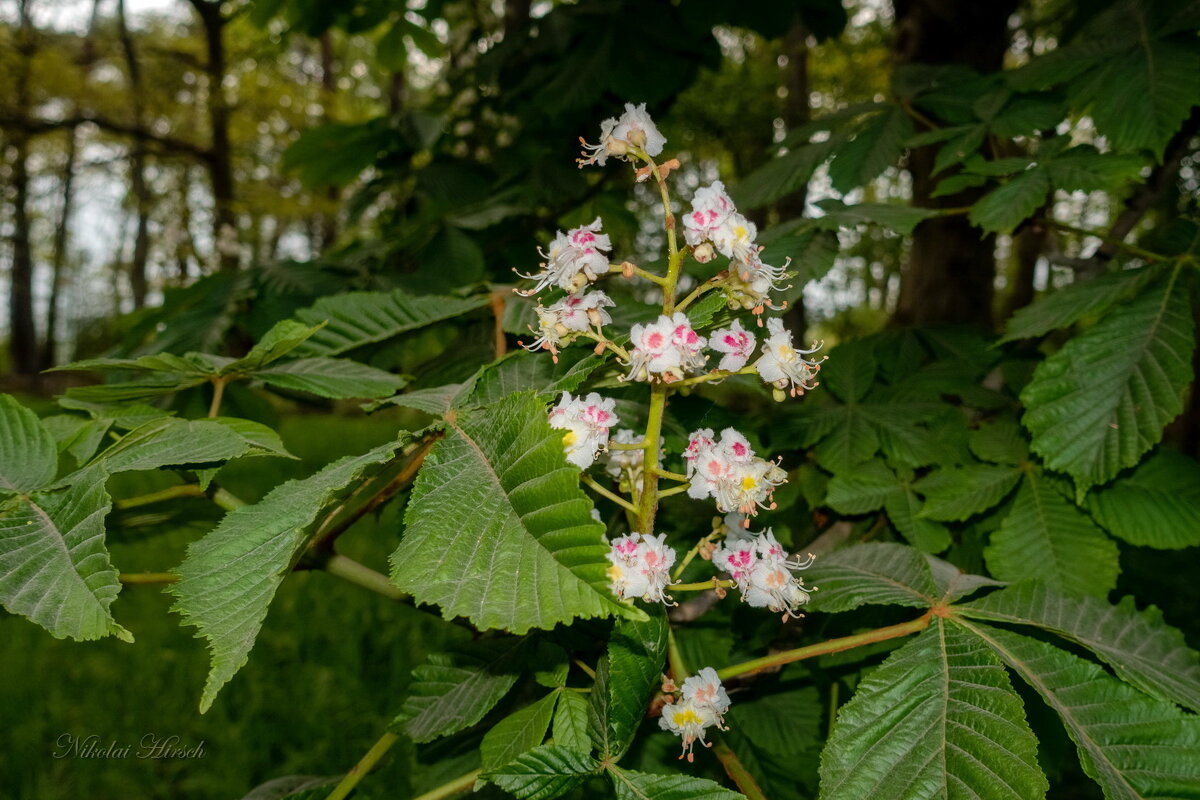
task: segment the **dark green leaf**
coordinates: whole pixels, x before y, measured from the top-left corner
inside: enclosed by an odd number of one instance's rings
[[[523,800],[551,800],[569,791],[598,769],[596,762],[587,754],[556,745],[543,745],[520,755],[517,759],[498,769],[483,773],[482,778],[490,781],[506,791]]]
[[[1010,466],[986,464],[974,464],[936,470],[915,483],[913,488],[925,497],[924,517],[942,521],[962,521],[997,505],[1008,495],[1020,479],[1022,472]]]
[[[602,758],[616,760],[626,751],[639,725],[645,717],[647,706],[654,689],[659,686],[667,651],[667,623],[665,615],[660,610],[643,622],[620,619],[614,629],[607,651],[598,668],[598,677],[590,697],[589,716],[589,731],[596,749]]]
[[[385,397],[393,394],[407,382],[404,378],[376,368],[347,359],[323,357],[314,357],[289,361],[256,371],[254,377],[272,386],[287,389],[306,392],[329,398],[362,398]]]
[[[508,764],[518,756],[542,744],[552,719],[558,694],[554,692],[515,712],[497,723],[484,735],[480,747],[484,771],[500,768]]]
[[[615,788],[615,800],[746,800],[742,794],[726,789],[713,781],[688,775],[656,775],[621,769],[614,766],[608,769]]]
[[[328,321],[328,326],[318,332],[297,350],[304,355],[336,355],[364,345],[385,340],[432,323],[462,315],[487,304],[490,298],[486,295],[464,298],[441,296],[412,296],[400,290],[389,292],[350,292],[324,298],[311,307],[297,312],[296,317],[307,324],[314,325]]]
[[[812,597],[812,605],[815,610],[827,612],[847,611],[865,604],[899,605],[923,608],[933,606],[942,594],[932,577],[928,563],[918,551],[904,545],[881,543],[869,543],[838,550],[819,558],[805,576],[807,582],[817,588]]]
[[[1036,167],[1018,175],[1007,183],[993,190],[973,205],[968,217],[971,223],[990,232],[1008,233],[1020,223],[1031,216],[1043,203],[1051,187],[1050,179],[1044,169]]]
[[[1200,463],[1175,451],[1162,450],[1141,463],[1134,472],[1088,494],[1086,504],[1093,518],[1108,531],[1131,544],[1166,549],[1175,549],[1200,545]]]

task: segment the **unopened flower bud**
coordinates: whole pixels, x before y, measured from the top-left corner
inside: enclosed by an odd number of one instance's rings
[[[609,155],[616,156],[624,156],[628,151],[628,144],[624,141],[610,136],[605,142],[604,145]]]
[[[645,147],[647,140],[646,132],[638,128],[633,128],[629,134],[629,143],[640,148]]]
[[[784,402],[787,398],[787,393],[783,389],[777,388],[772,389],[772,395],[773,399],[777,402]]]
[[[697,246],[693,251],[693,255],[697,262],[702,263],[707,263],[715,258],[715,250],[711,243],[705,242]]]

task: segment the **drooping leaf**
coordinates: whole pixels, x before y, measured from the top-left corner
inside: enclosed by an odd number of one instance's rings
[[[944,521],[961,521],[995,506],[1006,497],[1021,478],[1021,471],[1010,466],[987,464],[974,464],[936,470],[914,484],[914,489],[925,497],[925,506],[921,514],[927,518]]]
[[[741,180],[733,191],[733,197],[739,208],[744,210],[753,209],[773,203],[797,191],[805,186],[817,168],[831,156],[836,146],[842,141],[842,137],[832,137],[822,142],[799,145],[789,150],[785,155],[767,162]]]
[[[1044,169],[1034,168],[1020,174],[1008,182],[990,192],[974,204],[968,216],[971,223],[989,232],[1009,232],[1035,212],[1042,204],[1051,188],[1050,179]]]
[[[1032,449],[1044,457],[1046,466],[1072,475],[1080,492],[1094,484],[1108,481],[1122,469],[1132,465],[1161,438],[1163,427],[1182,411],[1184,392],[1192,380],[1191,352],[1194,345],[1193,322],[1185,286],[1174,275],[1075,337],[1038,366],[1021,396],[1027,409],[1022,422],[1033,435]]]
[[[482,767],[485,771],[502,767],[514,760],[517,756],[542,744],[552,719],[559,692],[552,692],[499,721],[484,735],[480,748]]]
[[[1002,580],[1017,581],[1028,578],[1041,578],[1072,593],[1104,595],[1115,586],[1119,570],[1117,546],[1081,511],[1067,500],[1046,477],[1029,472],[1016,495],[1011,508],[984,553],[990,574]]]
[[[1059,716],[1076,746],[1085,772],[1100,784],[1108,800],[1135,800],[1195,797],[1200,781],[1200,717],[1184,714],[1171,704],[1145,694],[1113,678],[1092,663],[1047,644],[1012,632],[965,622],[961,624],[994,649],[1001,659],[1035,690]]]
[[[9,395],[0,394],[0,492],[27,492],[44,487],[55,478],[58,462],[58,451],[53,436],[42,424],[34,413],[20,404]]]
[[[523,800],[551,800],[569,791],[599,769],[596,763],[588,754],[556,745],[544,745],[522,754],[504,766],[494,770],[484,772],[481,777]]]
[[[494,364],[482,368],[476,377],[470,392],[462,394],[454,400],[454,406],[485,405],[502,400],[506,396],[517,392],[534,391],[545,400],[556,399],[562,391],[575,391],[589,375],[602,365],[603,359],[591,354],[578,359],[575,353],[563,352],[557,364],[544,353],[532,353],[522,350],[506,356]]]
[[[1174,451],[1162,450],[1141,463],[1131,474],[1088,494],[1086,505],[1093,518],[1107,531],[1131,544],[1166,549],[1174,549],[1200,545],[1200,465],[1193,459]]]
[[[256,371],[253,376],[269,385],[281,388],[308,392],[322,397],[333,398],[363,398],[386,397],[393,394],[407,382],[403,377],[348,359],[321,357],[313,357],[288,361]]]
[[[389,292],[351,292],[323,298],[311,307],[297,311],[296,318],[312,326],[328,321],[326,326],[296,349],[303,356],[336,355],[364,345],[385,340],[406,332],[443,320],[455,317],[486,305],[490,301],[487,295],[464,298],[444,296],[412,296],[400,290]]]
[[[710,780],[687,775],[658,775],[626,770],[614,766],[609,768],[615,791],[615,800],[745,800],[744,795],[725,788]]]
[[[228,375],[232,374],[257,371],[289,354],[320,329],[320,325],[308,326],[292,320],[283,320],[277,323],[260,338],[246,355],[227,364],[221,370],[221,374]]]
[[[885,543],[866,543],[835,551],[819,558],[805,575],[806,582],[818,588],[812,597],[813,609],[827,612],[847,611],[865,604],[889,604],[917,607],[931,607],[942,594],[933,581],[928,564],[919,552],[907,546]]]
[[[63,414],[43,418],[42,423],[55,439],[59,450],[71,454],[79,464],[85,463],[93,457],[111,428],[111,421],[92,419],[75,415]]]
[[[246,454],[251,446],[241,435],[227,424],[213,420],[185,420],[173,417],[163,417],[151,421],[131,431],[118,441],[95,456],[89,464],[111,474],[125,471],[157,469],[161,467],[224,461]],[[74,480],[74,476],[67,476],[60,483]]]
[[[121,587],[106,548],[104,521],[112,503],[105,489],[105,474],[94,470],[81,475],[79,481],[60,491],[31,491],[25,496],[0,497],[0,602],[9,612],[27,617],[58,638],[89,640],[112,635],[130,643],[134,637],[111,617],[110,607]],[[35,472],[15,473],[10,470],[7,477],[41,477]],[[45,445],[35,437],[34,444],[39,448]]]
[[[938,214],[938,210],[886,203],[861,203],[847,205],[838,200],[828,199],[816,203],[824,211],[824,215],[813,220],[812,225],[818,229],[833,230],[843,227],[852,227],[862,224],[877,224],[903,235],[910,235],[916,226],[922,221]]]
[[[391,558],[393,582],[421,602],[439,605],[447,616],[464,615],[480,628],[501,628],[520,633],[532,627],[549,628],[578,617],[617,615],[641,617],[641,612],[617,601],[609,589],[604,528],[590,517],[590,502],[578,486],[578,471],[564,460],[561,434],[549,428],[544,404],[532,393],[514,394],[492,405],[447,415],[447,436],[435,445],[418,476],[406,511],[406,533]]]
[[[1067,327],[1088,315],[1102,312],[1141,289],[1149,278],[1155,274],[1153,270],[1141,269],[1113,272],[1051,291],[1033,303],[1016,311],[1007,323],[1005,335],[999,341],[1004,342],[1040,336],[1053,330]]]
[[[428,663],[415,668],[407,699],[391,727],[404,733],[417,742],[424,742],[459,731],[476,723],[502,699],[514,685],[524,666],[527,640],[515,637],[479,640],[446,653],[437,653],[429,656]]]
[[[1152,694],[1200,712],[1200,654],[1188,647],[1181,633],[1164,622],[1160,611],[1152,606],[1139,613],[1129,595],[1115,606],[1094,597],[1063,595],[1040,581],[1023,581],[1007,588],[957,607],[963,615],[979,619],[1036,626],[1054,632],[1088,648],[1107,663],[1126,681]]]
[[[590,697],[589,714],[589,729],[593,744],[602,758],[615,760],[625,752],[645,714],[653,690],[659,685],[667,650],[667,624],[665,616],[660,610],[645,621],[619,620],[614,629],[607,651],[598,668],[598,676]]]
[[[387,462],[406,441],[393,441],[361,455],[337,460],[306,479],[289,481],[275,488],[256,504],[243,506],[229,513],[213,531],[189,546],[187,556],[176,571],[180,580],[169,589],[177,597],[173,609],[184,615],[184,624],[199,628],[199,635],[207,639],[213,663],[200,701],[201,712],[208,710],[221,687],[246,663],[276,590],[306,549],[320,511],[340,492],[355,482],[366,470]]]
[[[1046,795],[1049,783],[1036,762],[1037,742],[1025,719],[1024,710],[998,657],[983,643],[951,622],[936,617],[930,628],[892,654],[860,684],[852,700],[841,709],[821,759],[821,798],[870,797],[907,798],[972,797],[982,800],[1028,800]]]
[[[889,167],[897,163],[905,151],[907,142],[913,131],[912,119],[899,104],[892,104],[866,121],[850,142],[839,146],[829,168],[829,175],[836,190],[845,193],[872,180]]]

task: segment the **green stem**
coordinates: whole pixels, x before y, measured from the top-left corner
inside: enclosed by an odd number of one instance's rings
[[[413,799],[416,800],[440,800],[466,791],[472,788],[481,774],[481,770],[475,770],[434,789]]]
[[[706,536],[701,538],[686,554],[671,576],[672,581],[678,581],[686,568],[706,544],[712,541],[715,533],[711,533]]]
[[[719,275],[704,282],[699,285],[688,295],[674,307],[676,311],[682,311],[693,302],[706,292],[720,285],[720,283],[728,277],[727,271],[723,271]]]
[[[334,554],[324,562],[323,569],[330,574],[367,589],[387,598],[399,602],[407,601],[409,596],[391,583],[386,576],[346,556],[339,554]]]
[[[731,588],[736,585],[736,582],[731,580],[720,580],[715,578],[707,581],[685,584],[676,584],[670,586],[671,591],[701,591],[718,588]]]
[[[690,674],[678,646],[673,629],[668,628],[668,662],[672,680],[677,686],[681,686],[683,682]]]
[[[116,500],[113,505],[115,509],[122,510],[139,507],[177,498],[188,497],[203,497],[205,493],[198,484],[179,484],[159,491],[133,497]]]
[[[572,662],[583,671],[587,676],[593,680],[596,678],[596,672],[588,665],[580,659],[576,658]]]
[[[172,573],[161,572],[159,573],[124,573],[120,574],[119,579],[122,584],[132,585],[170,584],[178,582],[179,576]]]
[[[723,741],[716,741],[712,749],[713,753],[722,764],[727,774],[741,792],[749,800],[768,800],[753,776],[742,763],[734,751]]]
[[[723,380],[736,375],[755,374],[756,368],[751,365],[736,371],[717,370],[701,375],[674,382],[671,386],[674,388],[679,388],[707,382]]]
[[[233,511],[243,506],[247,505],[247,503],[223,488],[217,488],[212,494],[210,499],[217,505],[227,511]]]
[[[226,377],[217,377],[212,379],[212,383],[214,388],[213,395],[208,414],[208,418],[214,418],[218,416],[227,379]]]
[[[687,484],[682,484],[659,492],[659,499],[687,492],[691,487]]]
[[[644,464],[643,485],[640,497],[639,522],[640,532],[646,535],[653,535],[658,498],[659,438],[661,433],[668,389],[664,384],[656,384],[651,387],[651,395],[646,432],[643,438],[644,446]]]
[[[359,783],[376,765],[398,740],[399,736],[389,731],[383,734],[362,758],[344,777],[341,781],[328,796],[325,800],[345,800]],[[434,795],[434,797],[443,797],[449,794],[443,795]]]
[[[621,443],[611,442],[607,445],[607,449],[611,451],[616,450],[620,451],[645,450],[645,442],[629,443]]]
[[[690,482],[690,478],[687,475],[673,472],[659,468],[657,468],[656,471],[659,477],[666,478],[682,482]]]
[[[606,488],[589,475],[584,472],[581,476],[581,481],[594,491],[612,501],[625,509],[635,513],[639,510],[633,504],[618,494]]]
[[[796,649],[784,651],[730,666],[718,671],[718,675],[722,680],[763,671],[808,658],[829,654],[908,635],[924,630],[930,623],[933,611],[928,611],[922,616],[911,621],[881,628],[855,635],[843,637]],[[682,587],[674,586],[671,590],[677,590]]]
[[[627,271],[633,275],[639,276],[660,286],[664,286],[667,280],[662,276],[652,273],[635,265],[630,262],[624,262],[623,264],[617,265],[610,265],[610,272],[614,271],[623,273]]]

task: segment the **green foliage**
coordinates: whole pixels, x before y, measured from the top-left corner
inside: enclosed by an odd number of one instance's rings
[[[174,609],[183,615],[185,625],[194,625],[208,642],[213,664],[199,704],[202,712],[210,708],[218,692],[247,661],[277,588],[308,547],[319,512],[340,492],[359,479],[365,471],[388,461],[404,441],[395,441],[358,456],[339,459],[306,479],[287,482],[273,490],[259,503],[243,506],[229,513],[216,529],[189,547],[187,557],[178,568],[179,582],[170,589],[177,599]]]
[[[50,432],[41,424],[35,414],[18,403],[10,395],[0,395],[0,442],[3,446],[0,457],[0,490],[6,495],[13,492],[23,493],[46,486],[53,480],[57,471],[57,450]]]
[[[589,517],[590,503],[578,487],[574,468],[564,461],[561,435],[550,430],[542,403],[532,393],[520,393],[480,409],[467,409],[446,417],[446,436],[436,444],[421,472],[406,513],[406,534],[391,558],[393,582],[420,601],[439,605],[447,616],[464,615],[481,628],[499,627],[521,634],[532,627],[549,628],[577,617],[642,614],[615,601],[608,592],[602,527]],[[515,575],[528,576],[517,582],[510,578]]]
[[[597,771],[597,765],[587,754],[556,745],[544,745],[526,752],[500,768],[483,773],[482,777],[523,800],[548,800],[560,796],[576,786],[587,776]]]
[[[667,650],[667,622],[664,615],[660,613],[652,616],[646,621],[619,620],[609,641],[607,654],[599,663],[595,685],[591,694],[589,708],[589,730],[592,742],[599,756],[606,761],[614,761],[624,754],[644,716],[652,690],[659,685]]]
[[[655,775],[614,768],[610,772],[615,790],[617,800],[738,800],[745,797],[740,794],[729,790],[710,780],[683,775]]]
[[[1193,378],[1190,357],[1195,340],[1186,284],[1173,273],[1083,333],[1039,365],[1021,397],[1027,409],[1022,421],[1032,434],[1032,449],[1043,456],[1048,467],[1071,474],[1080,492],[1114,477],[1121,469],[1132,466],[1161,438],[1162,428],[1182,411],[1183,395]]]
[[[498,768],[508,764],[521,754],[534,748],[543,742],[552,720],[560,693],[554,692],[506,717],[490,729],[483,739],[480,746],[483,768],[487,770]]]
[[[999,658],[985,644],[957,626],[939,619],[931,627],[893,654],[859,686],[853,699],[839,711],[837,722],[822,755],[821,796],[831,798],[882,794],[893,799],[950,796],[969,791],[982,798],[1044,798],[1049,785],[1037,762],[1037,742],[1026,721],[1020,699],[1013,690]]]
[[[1100,489],[1094,489],[1087,495],[1086,506],[1091,515],[1105,530],[1133,545],[1172,549],[1200,545],[1200,466],[1194,460],[1175,452],[1161,450],[1145,460],[1128,475]]]

